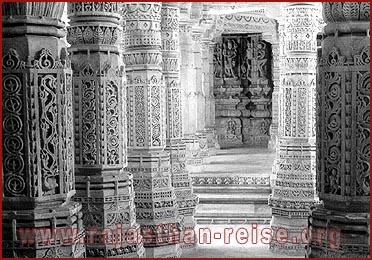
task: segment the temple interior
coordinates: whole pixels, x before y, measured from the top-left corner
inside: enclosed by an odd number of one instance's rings
[[[13,258],[91,258],[213,258],[230,257],[279,258],[370,257],[370,2],[63,2],[4,2],[2,9],[2,256]]]

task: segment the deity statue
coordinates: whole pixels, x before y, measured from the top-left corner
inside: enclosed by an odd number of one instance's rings
[[[229,39],[228,38],[227,43],[224,44],[223,54],[224,58],[224,62],[225,68],[224,66],[225,77],[229,78],[234,77],[232,78],[237,78],[237,76],[235,72],[234,71],[236,65],[237,49],[237,45],[235,41],[231,39]]]
[[[248,79],[250,78],[250,74],[251,66],[250,62],[252,58],[253,54],[253,50],[251,42],[247,40],[247,45],[245,53],[241,67],[241,74],[242,78],[246,78]]]
[[[257,64],[258,68],[259,78],[267,78],[266,72],[267,68],[267,61],[266,44],[262,41],[257,44]]]
[[[217,43],[215,47],[214,56],[213,55],[214,72],[214,76],[217,78],[221,78],[222,76],[222,66],[221,49],[221,44],[219,43]]]
[[[228,120],[227,129],[227,133],[228,135],[232,135],[235,136],[236,123],[234,121],[230,120],[229,122]]]

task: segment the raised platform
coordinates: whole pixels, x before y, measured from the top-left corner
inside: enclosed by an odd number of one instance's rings
[[[194,191],[199,197],[199,204],[196,209],[195,218],[198,224],[218,224],[229,223],[233,224],[244,223],[269,223],[271,216],[271,210],[267,203],[270,192],[270,176],[275,155],[272,150],[261,148],[231,148],[218,150],[217,155],[210,158],[210,163],[203,165],[203,171],[199,173],[191,173]]]

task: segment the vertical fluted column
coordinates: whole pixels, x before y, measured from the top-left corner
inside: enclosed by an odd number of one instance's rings
[[[288,254],[304,255],[304,246],[301,242],[302,231],[307,225],[307,219],[310,207],[316,203],[315,184],[315,116],[314,112],[315,104],[316,61],[317,55],[317,41],[316,37],[319,29],[320,9],[318,4],[290,3],[285,8],[284,43],[284,69],[283,76],[279,91],[281,98],[280,103],[281,117],[279,128],[279,141],[277,151],[275,173],[276,177],[272,189],[272,193],[269,199],[269,204],[272,208],[272,216],[271,227],[274,233],[281,229],[287,230],[289,241],[285,242],[275,240],[279,236],[274,236],[270,246],[271,250],[278,251]]]
[[[180,69],[179,30],[180,9],[178,3],[166,3],[162,3],[161,22],[162,50],[163,69],[163,73],[166,90],[166,113],[167,117],[166,146],[166,151],[169,151],[172,177],[172,186],[174,187],[177,200],[179,214],[184,216],[183,223],[184,229],[194,229],[195,225],[193,217],[196,206],[198,202],[198,197],[193,192],[191,179],[186,168],[186,145],[182,139],[183,135],[182,128],[183,121],[182,112],[182,92],[180,82]]]
[[[136,222],[134,200],[133,175],[123,170],[127,166],[126,99],[126,89],[124,83],[124,68],[119,56],[119,44],[121,36],[120,19],[120,4],[116,3],[90,2],[82,3],[68,3],[68,16],[70,20],[67,40],[71,44],[70,51],[73,70],[75,135],[76,201],[82,202],[84,215],[83,220],[88,233],[87,257],[136,257],[144,255],[143,243],[137,241],[136,245],[128,244],[124,238],[126,230],[135,229],[139,232],[139,226]],[[107,235],[107,230],[115,231],[115,236],[119,235],[123,238],[113,237],[114,243],[102,243]],[[94,228],[95,234],[89,230]]]
[[[328,2],[323,4],[323,18],[327,24],[324,29],[324,36],[318,70],[319,74],[317,86],[317,188],[322,205],[318,205],[311,213],[309,220],[309,226],[313,236],[307,251],[307,255],[314,258],[337,257],[369,257],[370,253],[369,235],[370,211],[370,34],[370,2]]]
[[[62,39],[65,35],[65,24],[60,20],[65,6],[65,3],[33,3],[2,3],[2,20],[3,26],[2,37],[2,108],[3,168],[2,228],[3,257],[37,258],[46,257],[85,257],[84,230],[82,223],[81,204],[70,200],[75,193],[73,134],[72,87],[72,76],[71,63],[68,57],[65,43]],[[73,233],[61,233],[67,229],[74,229]],[[68,239],[69,243],[60,243]]]
[[[161,2],[131,2],[124,4],[123,17],[125,21],[124,59],[126,66],[128,93],[127,97],[128,107],[128,170],[134,174],[135,201],[137,218],[143,231],[147,257],[176,257],[180,255],[180,250],[177,241],[172,241],[174,228],[168,230],[169,224],[179,228],[179,223],[177,207],[177,200],[172,183],[170,167],[170,154],[164,150],[166,145],[166,87],[163,80],[162,68],[161,35],[161,20],[162,6]]]
[[[180,63],[181,82],[183,111],[183,127],[184,135],[183,139],[186,145],[186,168],[192,172],[200,172],[203,160],[200,155],[199,139],[195,136],[196,130],[197,109],[196,94],[196,77],[194,65],[193,41],[191,27],[192,22],[186,18],[180,20],[180,43],[181,65]]]

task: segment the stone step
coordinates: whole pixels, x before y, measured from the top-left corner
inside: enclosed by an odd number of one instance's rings
[[[222,194],[220,193],[227,194],[237,193],[244,194],[248,194],[252,193],[259,194],[263,193],[267,194],[268,197],[271,191],[271,190],[269,185],[263,186],[223,186],[225,185],[217,186],[206,186],[208,185],[203,186],[199,185],[201,186],[194,186],[193,191],[194,189],[194,193],[198,194],[207,193],[211,193]]]
[[[219,194],[210,193],[201,193],[199,194],[198,195],[200,204],[220,204],[218,203],[225,204],[267,204],[268,200],[269,194],[255,193],[251,194],[241,193],[235,193],[227,194],[223,193]]]
[[[198,224],[205,224],[232,223],[230,224],[239,223],[269,223],[271,216],[271,209],[267,204],[242,204],[238,205],[234,204],[199,204],[194,217]]]

